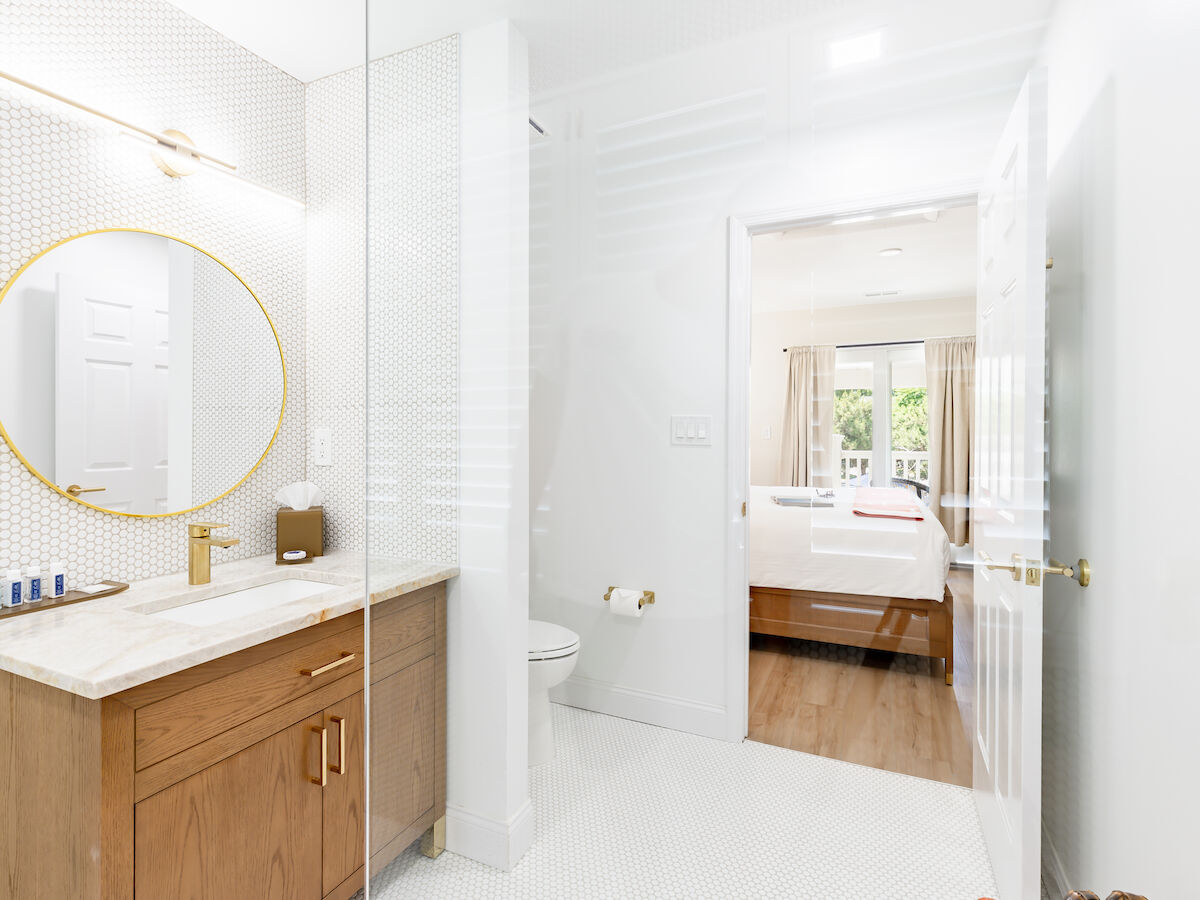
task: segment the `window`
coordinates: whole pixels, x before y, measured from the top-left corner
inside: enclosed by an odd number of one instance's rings
[[[923,343],[838,348],[835,378],[835,444],[840,438],[840,484],[848,486],[890,486],[895,478],[927,485],[929,474],[928,422]]]

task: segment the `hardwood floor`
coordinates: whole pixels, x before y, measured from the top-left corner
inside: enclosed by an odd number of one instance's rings
[[[965,722],[970,722],[973,616],[970,571],[953,570],[949,581],[955,596],[956,687],[945,685],[942,660],[764,635],[751,635],[749,739],[892,771],[964,786],[971,785],[972,751]]]

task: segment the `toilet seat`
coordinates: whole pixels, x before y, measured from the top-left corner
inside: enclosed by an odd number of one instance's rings
[[[528,660],[533,661],[555,659],[571,655],[579,649],[580,637],[568,629],[552,623],[536,620],[528,620]]]

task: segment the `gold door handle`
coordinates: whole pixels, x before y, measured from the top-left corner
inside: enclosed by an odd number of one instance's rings
[[[1013,554],[1011,558],[1011,562],[1006,564],[994,562],[982,549],[979,553],[981,560],[988,569],[993,570],[1009,570],[1013,580],[1018,582],[1021,578],[1023,570],[1022,559],[1019,554]]]
[[[338,760],[336,764],[329,767],[335,774],[344,775],[348,774],[348,767],[346,761],[346,729],[345,718],[340,716],[330,716],[330,723],[338,725],[338,732],[339,736],[338,741]]]
[[[106,488],[102,487],[94,488],[84,488],[77,484],[71,484],[66,489],[66,493],[73,497],[77,497],[81,494],[85,493],[100,492],[106,491]]]
[[[301,669],[300,674],[311,678],[319,676],[350,662],[356,658],[356,654],[344,651],[339,659],[313,669]]]
[[[328,754],[327,731],[324,727],[312,726],[310,730],[320,736],[320,773],[319,777],[310,777],[310,782],[323,788],[327,785],[328,765]]]
[[[1052,557],[1044,570],[1048,574],[1059,574],[1075,580],[1082,587],[1087,587],[1090,583],[1090,565],[1087,559],[1079,559],[1074,566],[1067,566]]]

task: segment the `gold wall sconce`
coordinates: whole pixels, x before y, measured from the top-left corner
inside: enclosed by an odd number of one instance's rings
[[[0,70],[1,79],[112,124],[128,136],[149,142],[153,161],[165,173],[175,179],[196,173],[202,166],[230,176],[245,185],[301,208],[306,207],[302,201],[237,175],[237,166],[197,147],[189,136],[177,129],[168,129],[161,132],[139,126],[4,71]]]

